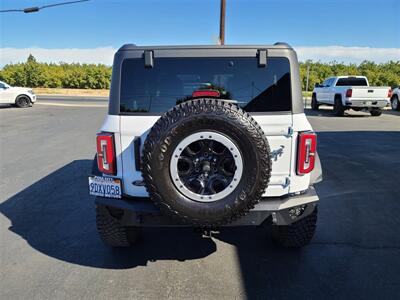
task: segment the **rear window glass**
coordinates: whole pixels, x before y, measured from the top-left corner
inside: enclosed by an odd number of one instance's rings
[[[201,90],[209,90],[218,91],[221,98],[230,100],[249,112],[291,111],[291,99],[290,66],[287,58],[268,58],[267,67],[258,67],[258,59],[254,58],[155,58],[153,68],[144,68],[144,59],[125,59],[122,65],[121,78],[120,112],[142,112],[159,113],[164,112],[176,105],[193,98],[193,92]]]
[[[367,86],[367,82],[365,78],[359,78],[352,77],[348,78],[341,78],[337,80],[336,86]]]

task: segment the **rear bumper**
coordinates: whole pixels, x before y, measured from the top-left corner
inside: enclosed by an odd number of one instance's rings
[[[370,107],[377,108],[383,108],[389,105],[389,100],[382,99],[376,100],[365,99],[358,100],[352,99],[350,100],[346,100],[346,105],[347,107],[366,108],[372,108]]]
[[[260,225],[268,219],[277,225],[288,225],[312,213],[319,198],[314,188],[311,186],[308,190],[298,195],[290,195],[283,197],[274,197],[264,198],[245,216],[225,226],[243,226]],[[110,198],[96,197],[95,204],[120,209],[124,211],[123,217],[118,220],[125,226],[151,226],[155,227],[174,226],[187,226],[167,216],[163,215],[157,206],[148,198],[130,198],[114,199]],[[294,216],[291,208],[301,207],[303,211],[300,216]]]

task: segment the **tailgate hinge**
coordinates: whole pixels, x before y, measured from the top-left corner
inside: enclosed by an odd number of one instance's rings
[[[288,137],[291,137],[292,136],[294,132],[293,127],[289,126],[291,127],[288,127],[288,130],[286,135],[284,136]]]
[[[208,229],[204,229],[202,233],[202,238],[212,239],[215,235],[220,233],[220,231],[218,230]]]
[[[290,185],[290,181],[291,182],[289,177],[287,177],[286,176],[285,181],[282,185],[283,190],[284,189],[286,188]]]

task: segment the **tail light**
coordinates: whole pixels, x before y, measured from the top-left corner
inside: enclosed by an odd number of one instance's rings
[[[297,175],[303,175],[309,173],[314,169],[315,162],[316,148],[316,134],[313,132],[304,132],[299,134],[298,141],[298,148],[297,171]]]
[[[116,161],[115,157],[114,136],[112,133],[99,133],[96,138],[97,146],[97,156],[98,168],[101,173],[112,175],[116,175]]]
[[[387,97],[390,98],[392,97],[393,93],[391,88],[389,88]]]
[[[347,89],[346,93],[346,97],[348,98],[352,97],[352,89]]]

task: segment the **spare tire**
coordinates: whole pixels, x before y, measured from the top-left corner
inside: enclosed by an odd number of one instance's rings
[[[167,214],[178,217],[186,223],[197,226],[217,226],[231,222],[244,215],[259,201],[269,182],[271,169],[271,162],[269,144],[261,128],[251,116],[236,105],[227,101],[212,99],[196,99],[178,105],[162,115],[151,129],[144,143],[142,159],[142,173],[146,188],[152,200]]]

